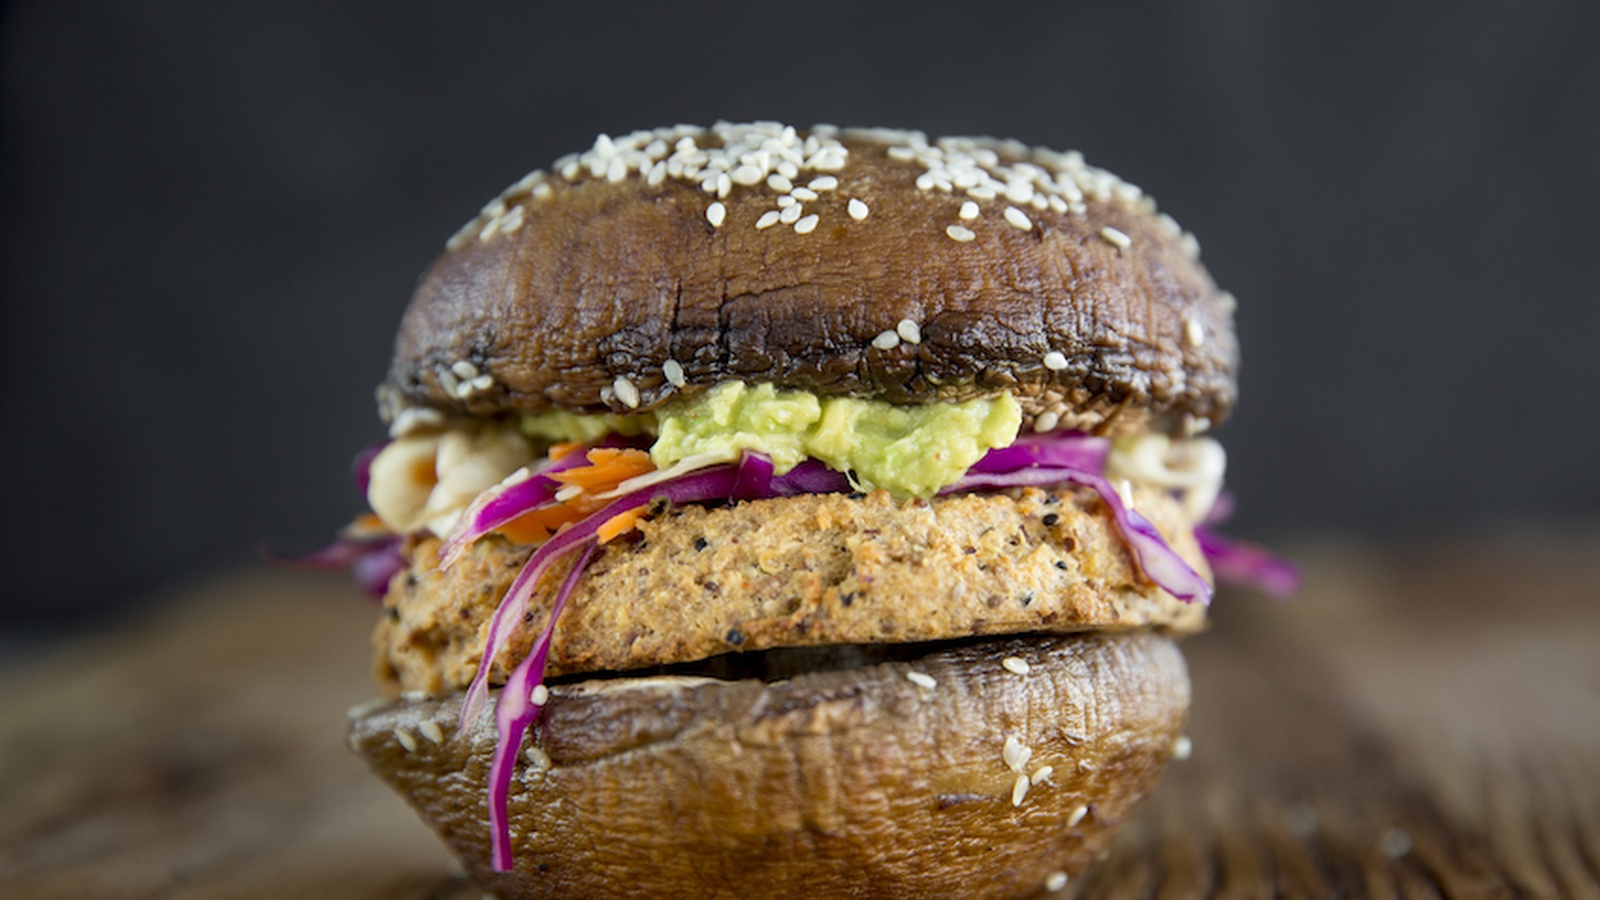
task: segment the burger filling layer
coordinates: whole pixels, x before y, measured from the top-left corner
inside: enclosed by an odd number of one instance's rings
[[[506,792],[524,731],[537,719],[547,690],[542,686],[556,623],[599,548],[671,506],[880,490],[899,499],[1029,487],[1079,488],[1096,494],[1141,577],[1179,600],[1208,602],[1212,587],[1134,506],[1132,482],[1176,494],[1195,521],[1208,512],[1220,490],[1223,462],[1220,447],[1203,437],[1174,442],[1157,434],[1118,443],[1070,432],[1020,436],[1021,410],[1012,396],[910,407],[731,382],[684,402],[635,416],[577,416],[565,413],[481,421],[397,436],[371,460],[368,497],[375,514],[395,535],[437,534],[440,569],[448,569],[481,539],[492,534],[532,548],[487,625],[478,666],[461,708],[464,726],[489,710],[489,680],[498,660],[513,644],[526,647],[493,707],[501,737],[491,776],[490,813],[496,869],[510,868],[511,854],[505,819]],[[530,604],[537,596],[549,609],[538,636],[519,634],[534,618]]]

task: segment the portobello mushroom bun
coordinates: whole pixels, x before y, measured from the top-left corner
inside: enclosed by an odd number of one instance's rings
[[[1234,404],[1237,355],[1231,304],[1199,264],[1197,243],[1137,188],[1071,154],[974,137],[931,140],[916,132],[726,123],[611,136],[515,183],[454,236],[411,300],[378,401],[391,438],[362,468],[372,513],[345,534],[360,571],[385,593],[375,639],[377,677],[391,699],[355,712],[350,745],[422,814],[480,884],[500,897],[1025,897],[1060,889],[1095,858],[1182,741],[1191,689],[1174,639],[1204,627],[1213,571],[1197,534],[1221,489],[1224,452],[1205,434]]]

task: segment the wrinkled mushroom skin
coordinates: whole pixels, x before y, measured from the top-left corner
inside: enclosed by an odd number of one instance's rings
[[[529,742],[539,763],[521,757],[508,802],[517,866],[508,874],[489,870],[485,785],[495,738],[491,716],[464,733],[454,731],[459,699],[415,701],[357,720],[351,742],[464,860],[473,878],[501,898],[629,896],[731,898],[781,897],[986,898],[1041,896],[1052,873],[1080,874],[1109,840],[1112,830],[1157,778],[1185,721],[1190,691],[1181,655],[1170,639],[1148,631],[995,640],[941,651],[911,662],[808,674],[773,683],[670,677],[592,681],[555,687],[543,721]],[[1052,770],[1013,805],[1016,778],[1002,751],[1009,736],[1032,750],[1021,771]],[[1011,655],[1030,663],[1024,676],[1001,665]],[[934,679],[929,689],[906,677],[912,670]]]
[[[922,165],[890,157],[882,143],[845,139],[850,154],[834,188],[803,204],[819,223],[803,235],[788,224],[754,227],[776,198],[765,185],[736,186],[720,201],[696,184],[670,178],[652,186],[636,174],[615,182],[587,176],[547,179],[551,189],[514,200],[525,212],[515,231],[460,241],[426,272],[402,324],[386,390],[402,406],[430,407],[451,415],[559,409],[581,412],[641,410],[734,378],[835,395],[869,396],[899,403],[957,400],[1009,390],[1022,402],[1026,424],[1048,411],[1062,426],[1104,433],[1179,429],[1188,419],[1220,423],[1234,404],[1237,355],[1231,310],[1182,236],[1146,197],[1090,198],[1080,213],[1021,206],[1031,225],[1026,231],[1005,220],[1006,197],[983,203],[978,218],[960,219],[963,194],[915,187]],[[494,384],[462,397],[439,374],[464,360]],[[883,348],[872,341],[906,322],[915,323],[920,340]],[[637,408],[613,393],[619,376],[639,390]],[[676,388],[663,373],[669,359],[681,364],[685,385]],[[706,208],[715,200],[726,208],[719,227],[709,223]],[[851,199],[864,201],[871,214],[859,221],[847,212]],[[971,230],[972,240],[954,241],[946,231],[952,224]],[[1107,237],[1107,228],[1126,236],[1126,246]]]

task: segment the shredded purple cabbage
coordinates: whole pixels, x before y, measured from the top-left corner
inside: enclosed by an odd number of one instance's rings
[[[349,571],[362,590],[375,599],[380,599],[386,594],[391,578],[407,566],[400,550],[401,538],[397,535],[385,533],[371,536],[341,535],[328,545],[312,552],[295,556],[282,555],[268,547],[261,547],[260,552],[267,560],[286,567],[325,572]]]
[[[957,482],[941,490],[941,494],[987,489],[1074,484],[1092,488],[1108,506],[1120,534],[1128,545],[1141,571],[1153,582],[1181,600],[1209,603],[1213,587],[1171,548],[1167,541],[1143,515],[1123,503],[1119,494],[1102,474],[1111,443],[1105,439],[1073,434],[1022,439],[1008,447],[991,450]]]
[[[460,722],[463,729],[481,715],[487,703],[488,675],[494,660],[503,650],[516,623],[521,621],[529,600],[545,573],[555,560],[588,541],[593,541],[600,526],[613,517],[659,498],[675,503],[689,503],[728,498],[736,480],[736,471],[733,465],[722,465],[696,471],[625,495],[567,527],[539,547],[525,564],[491,619],[479,667],[467,691]]]
[[[1111,447],[1108,439],[1072,433],[1055,435],[1037,435],[1020,438],[1010,446],[991,449],[969,469],[969,474],[1010,473],[1032,466],[1070,468],[1093,473],[1102,473]]]
[[[1196,527],[1196,537],[1218,581],[1255,589],[1279,599],[1287,599],[1299,591],[1301,579],[1298,568],[1292,563],[1272,554],[1264,548],[1254,544],[1225,537],[1207,527]]]
[[[1299,591],[1301,580],[1298,567],[1258,545],[1223,536],[1215,528],[1232,518],[1236,502],[1231,492],[1225,490],[1218,493],[1211,508],[1195,528],[1195,535],[1217,581],[1260,591],[1280,600],[1287,599]]]
[[[510,781],[514,771],[516,757],[526,730],[542,713],[542,706],[533,702],[533,693],[542,683],[555,624],[598,544],[590,539],[582,548],[554,598],[549,619],[530,653],[513,671],[497,704],[496,717],[498,737],[490,770],[488,798],[493,865],[495,871],[510,871],[513,866],[513,850],[510,839],[507,807]]]
[[[583,448],[574,451],[534,472],[528,477],[513,484],[493,487],[478,496],[461,516],[450,534],[446,536],[439,550],[443,568],[448,568],[475,541],[531,510],[551,500],[563,485],[552,476],[562,471],[588,464],[587,451],[594,448]],[[593,446],[602,447],[626,446],[626,440],[612,436]]]

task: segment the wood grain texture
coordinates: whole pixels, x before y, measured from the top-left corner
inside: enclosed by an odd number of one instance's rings
[[[1243,594],[1219,597],[1214,628],[1184,644],[1195,688],[1191,759],[1175,764],[1099,866],[1057,896],[1078,898],[1301,897],[1600,897],[1600,536],[1374,546],[1316,545],[1297,551],[1309,575],[1303,596],[1283,606]],[[205,583],[143,621],[76,642],[3,676],[8,701],[0,716],[0,896],[24,898],[262,897],[479,899],[429,833],[343,746],[344,707],[368,695],[364,643],[374,610],[336,582],[279,573],[252,573]]]

